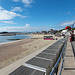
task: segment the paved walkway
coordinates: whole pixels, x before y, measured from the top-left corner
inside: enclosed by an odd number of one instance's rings
[[[75,75],[75,60],[72,48],[71,43],[68,41],[67,43],[66,54],[64,58],[64,68],[63,66],[62,74],[60,75]]]

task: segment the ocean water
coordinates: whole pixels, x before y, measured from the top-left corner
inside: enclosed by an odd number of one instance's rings
[[[0,43],[4,43],[17,40],[18,39],[22,39],[31,38],[31,36],[23,35],[18,35],[14,36],[0,36]]]

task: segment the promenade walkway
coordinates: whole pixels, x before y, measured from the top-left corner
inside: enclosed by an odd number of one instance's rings
[[[66,50],[66,54],[64,58],[64,63],[62,73],[61,75],[75,75],[75,60],[72,48],[71,44],[68,40]]]

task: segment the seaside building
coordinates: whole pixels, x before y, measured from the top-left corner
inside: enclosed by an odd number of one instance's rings
[[[47,34],[49,32],[45,31],[40,32],[43,34]]]
[[[47,34],[54,34],[58,32],[58,30],[49,29],[51,30],[47,32],[49,33]]]

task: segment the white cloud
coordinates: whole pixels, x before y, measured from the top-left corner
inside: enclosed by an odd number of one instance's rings
[[[11,11],[20,11],[21,12],[22,11],[21,7],[12,7]]]
[[[26,24],[25,27],[27,27],[31,24]]]
[[[8,20],[12,19],[16,17],[20,17],[25,18],[25,16],[23,16],[12,11],[10,11],[6,10],[0,6],[0,20]]]
[[[33,6],[27,4],[28,5],[24,5],[27,9],[27,7],[30,8]]]
[[[31,7],[31,2],[32,4],[33,0],[22,0],[22,1],[25,5],[25,7]]]
[[[27,7],[31,7],[31,3],[33,3],[33,0],[13,0],[11,1],[18,2],[20,1],[26,5],[23,6]]]
[[[46,30],[47,31],[53,28],[47,27],[37,27],[27,26],[29,27],[24,26],[22,27],[0,27],[0,32],[4,31],[13,32],[33,32]]]
[[[17,24],[15,22],[11,21],[2,21],[0,22],[11,24]]]
[[[0,10],[5,9],[1,6],[0,6]]]
[[[34,0],[23,0],[21,1],[27,5],[31,4],[33,1]]]
[[[74,19],[73,21],[65,22],[60,25],[63,26],[72,25],[75,21]]]

